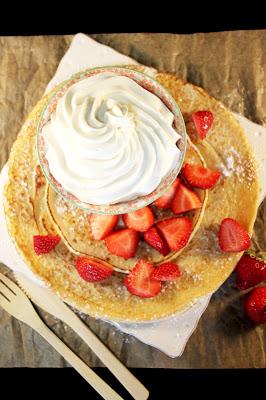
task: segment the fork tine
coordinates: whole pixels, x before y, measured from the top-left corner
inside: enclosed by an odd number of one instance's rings
[[[12,297],[13,296],[15,295],[11,292],[9,288],[8,288],[2,283],[1,278],[0,276],[0,291],[9,301]]]
[[[6,286],[7,286],[12,290],[14,294],[20,294],[21,291],[23,294],[23,291],[10,279],[6,276],[1,273],[0,274],[0,280],[2,280]]]
[[[10,305],[10,302],[6,296],[2,293],[1,288],[0,290],[0,306],[4,308],[6,310],[7,310],[6,308],[9,303]]]

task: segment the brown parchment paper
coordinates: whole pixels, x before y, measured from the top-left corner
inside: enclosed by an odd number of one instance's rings
[[[142,63],[160,70],[174,73],[202,87],[233,110],[241,113],[255,122],[266,125],[266,30],[259,31],[240,31],[186,35],[164,34],[97,34],[91,36],[100,42],[110,46]],[[182,356],[173,360],[156,349],[143,344],[133,337],[123,334],[108,324],[85,316],[81,316],[90,327],[128,367],[201,368],[257,368],[266,366],[266,325],[253,327],[244,314],[242,306],[242,294],[235,288],[235,279],[233,274],[216,293],[188,343]],[[42,95],[47,84],[53,75],[59,62],[72,40],[72,36],[40,36],[36,37],[0,37],[0,168],[6,162],[11,147],[25,117]],[[0,367],[65,367],[67,363],[40,336],[25,325],[12,318],[0,308]],[[47,324],[79,355],[91,366],[103,365],[72,330],[50,315],[40,312]],[[266,251],[266,200],[260,207],[256,224],[254,246]],[[7,268],[0,264],[0,269],[9,274]]]

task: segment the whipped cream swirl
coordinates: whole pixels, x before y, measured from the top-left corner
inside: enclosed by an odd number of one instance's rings
[[[112,204],[133,199],[151,193],[178,163],[180,152],[176,144],[181,137],[173,127],[174,116],[158,97],[143,88],[133,80],[127,77],[104,72],[80,81],[70,87],[58,102],[56,109],[51,118],[43,128],[43,135],[46,146],[46,156],[51,174],[68,191],[84,202],[99,205]]]

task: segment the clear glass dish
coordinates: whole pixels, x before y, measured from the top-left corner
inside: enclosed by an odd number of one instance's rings
[[[186,149],[186,130],[184,121],[180,110],[174,99],[166,89],[155,80],[146,74],[125,67],[111,66],[89,69],[74,75],[69,79],[63,82],[57,87],[56,91],[51,94],[46,103],[41,113],[37,129],[37,151],[40,165],[45,176],[52,188],[68,201],[74,205],[90,213],[105,214],[124,214],[144,207],[153,202],[164,193],[174,180],[180,171],[183,163]],[[106,71],[131,78],[143,87],[159,97],[168,108],[174,114],[174,127],[181,136],[181,138],[178,142],[178,147],[180,150],[180,156],[179,161],[174,169],[170,172],[168,176],[164,178],[156,189],[148,195],[142,196],[132,200],[108,205],[97,205],[86,203],[80,200],[72,194],[65,190],[62,186],[53,176],[50,172],[48,162],[45,157],[46,152],[45,141],[43,135],[43,127],[49,121],[51,114],[55,111],[58,101],[64,94],[69,87],[80,80],[86,79],[96,74],[102,73]]]

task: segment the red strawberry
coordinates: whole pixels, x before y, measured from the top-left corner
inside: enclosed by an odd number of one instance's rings
[[[208,189],[212,187],[216,184],[219,179],[221,175],[219,171],[209,169],[204,167],[200,165],[192,164],[186,164],[182,170],[182,172],[187,181],[193,186],[196,187],[203,189]]]
[[[222,220],[218,235],[219,237],[219,244],[222,251],[227,252],[240,252],[246,250],[250,247],[250,238],[248,233],[245,228],[241,225],[235,220],[231,218],[226,218]]]
[[[192,222],[186,217],[179,218],[175,217],[173,218],[169,218],[161,221],[157,223],[157,227],[159,231],[163,236],[169,246],[171,250],[177,251],[186,245],[189,239],[191,233],[192,227]]]
[[[179,177],[178,179],[177,177],[174,182],[171,185],[164,193],[164,194],[155,201],[154,202],[153,204],[158,207],[163,209],[167,209],[170,208],[171,204],[176,192],[177,187],[178,188],[180,181]]]
[[[33,236],[33,244],[34,250],[37,255],[49,253],[50,251],[56,247],[56,246],[60,241],[60,237],[61,236],[48,234],[49,235],[37,235]]]
[[[95,240],[101,240],[105,238],[114,228],[116,225],[118,221],[118,216],[116,215],[106,215],[96,214],[92,214],[89,216],[89,220],[91,228],[92,235]]]
[[[126,259],[130,258],[134,256],[136,252],[139,240],[139,234],[136,230],[125,228],[127,229],[121,229],[116,231],[112,233],[107,237],[106,236],[105,241],[108,251],[111,253]]]
[[[123,220],[126,226],[140,232],[142,232],[146,231],[153,225],[154,221],[154,217],[153,213],[150,208],[147,206],[145,207],[127,214],[123,214]]]
[[[175,263],[171,262],[165,262],[156,267],[151,276],[154,279],[160,281],[171,281],[175,280],[181,276],[181,272],[177,265]]]
[[[254,288],[248,296],[245,303],[245,309],[250,319],[257,324],[262,324],[266,323],[266,286],[262,287]]]
[[[107,264],[105,262],[104,264],[94,260],[87,257],[78,257],[76,260],[76,268],[80,276],[85,280],[89,282],[95,282],[104,280],[108,277],[113,274],[113,268]]]
[[[201,208],[202,204],[199,198],[196,193],[189,189],[181,183],[177,189],[175,196],[171,205],[172,211],[176,214],[182,213],[188,211],[196,209]]]
[[[244,290],[254,286],[261,282],[266,281],[266,264],[262,261],[256,260],[256,258],[253,258],[246,254],[244,254],[238,263],[235,270],[237,275],[236,283],[239,289]]]
[[[211,127],[213,123],[213,116],[212,112],[208,111],[198,111],[193,113],[192,114],[192,121],[194,122],[198,135],[200,139],[204,139],[208,131]]]
[[[141,258],[138,262],[128,275],[125,280],[125,284],[129,292],[139,297],[148,298],[156,296],[161,290],[161,285],[160,281],[157,281],[151,278],[151,276],[154,271],[154,266]]]
[[[151,227],[149,230],[144,233],[144,238],[147,243],[154,248],[163,255],[166,256],[170,251],[170,250],[167,244],[164,239],[160,236],[156,227]]]

